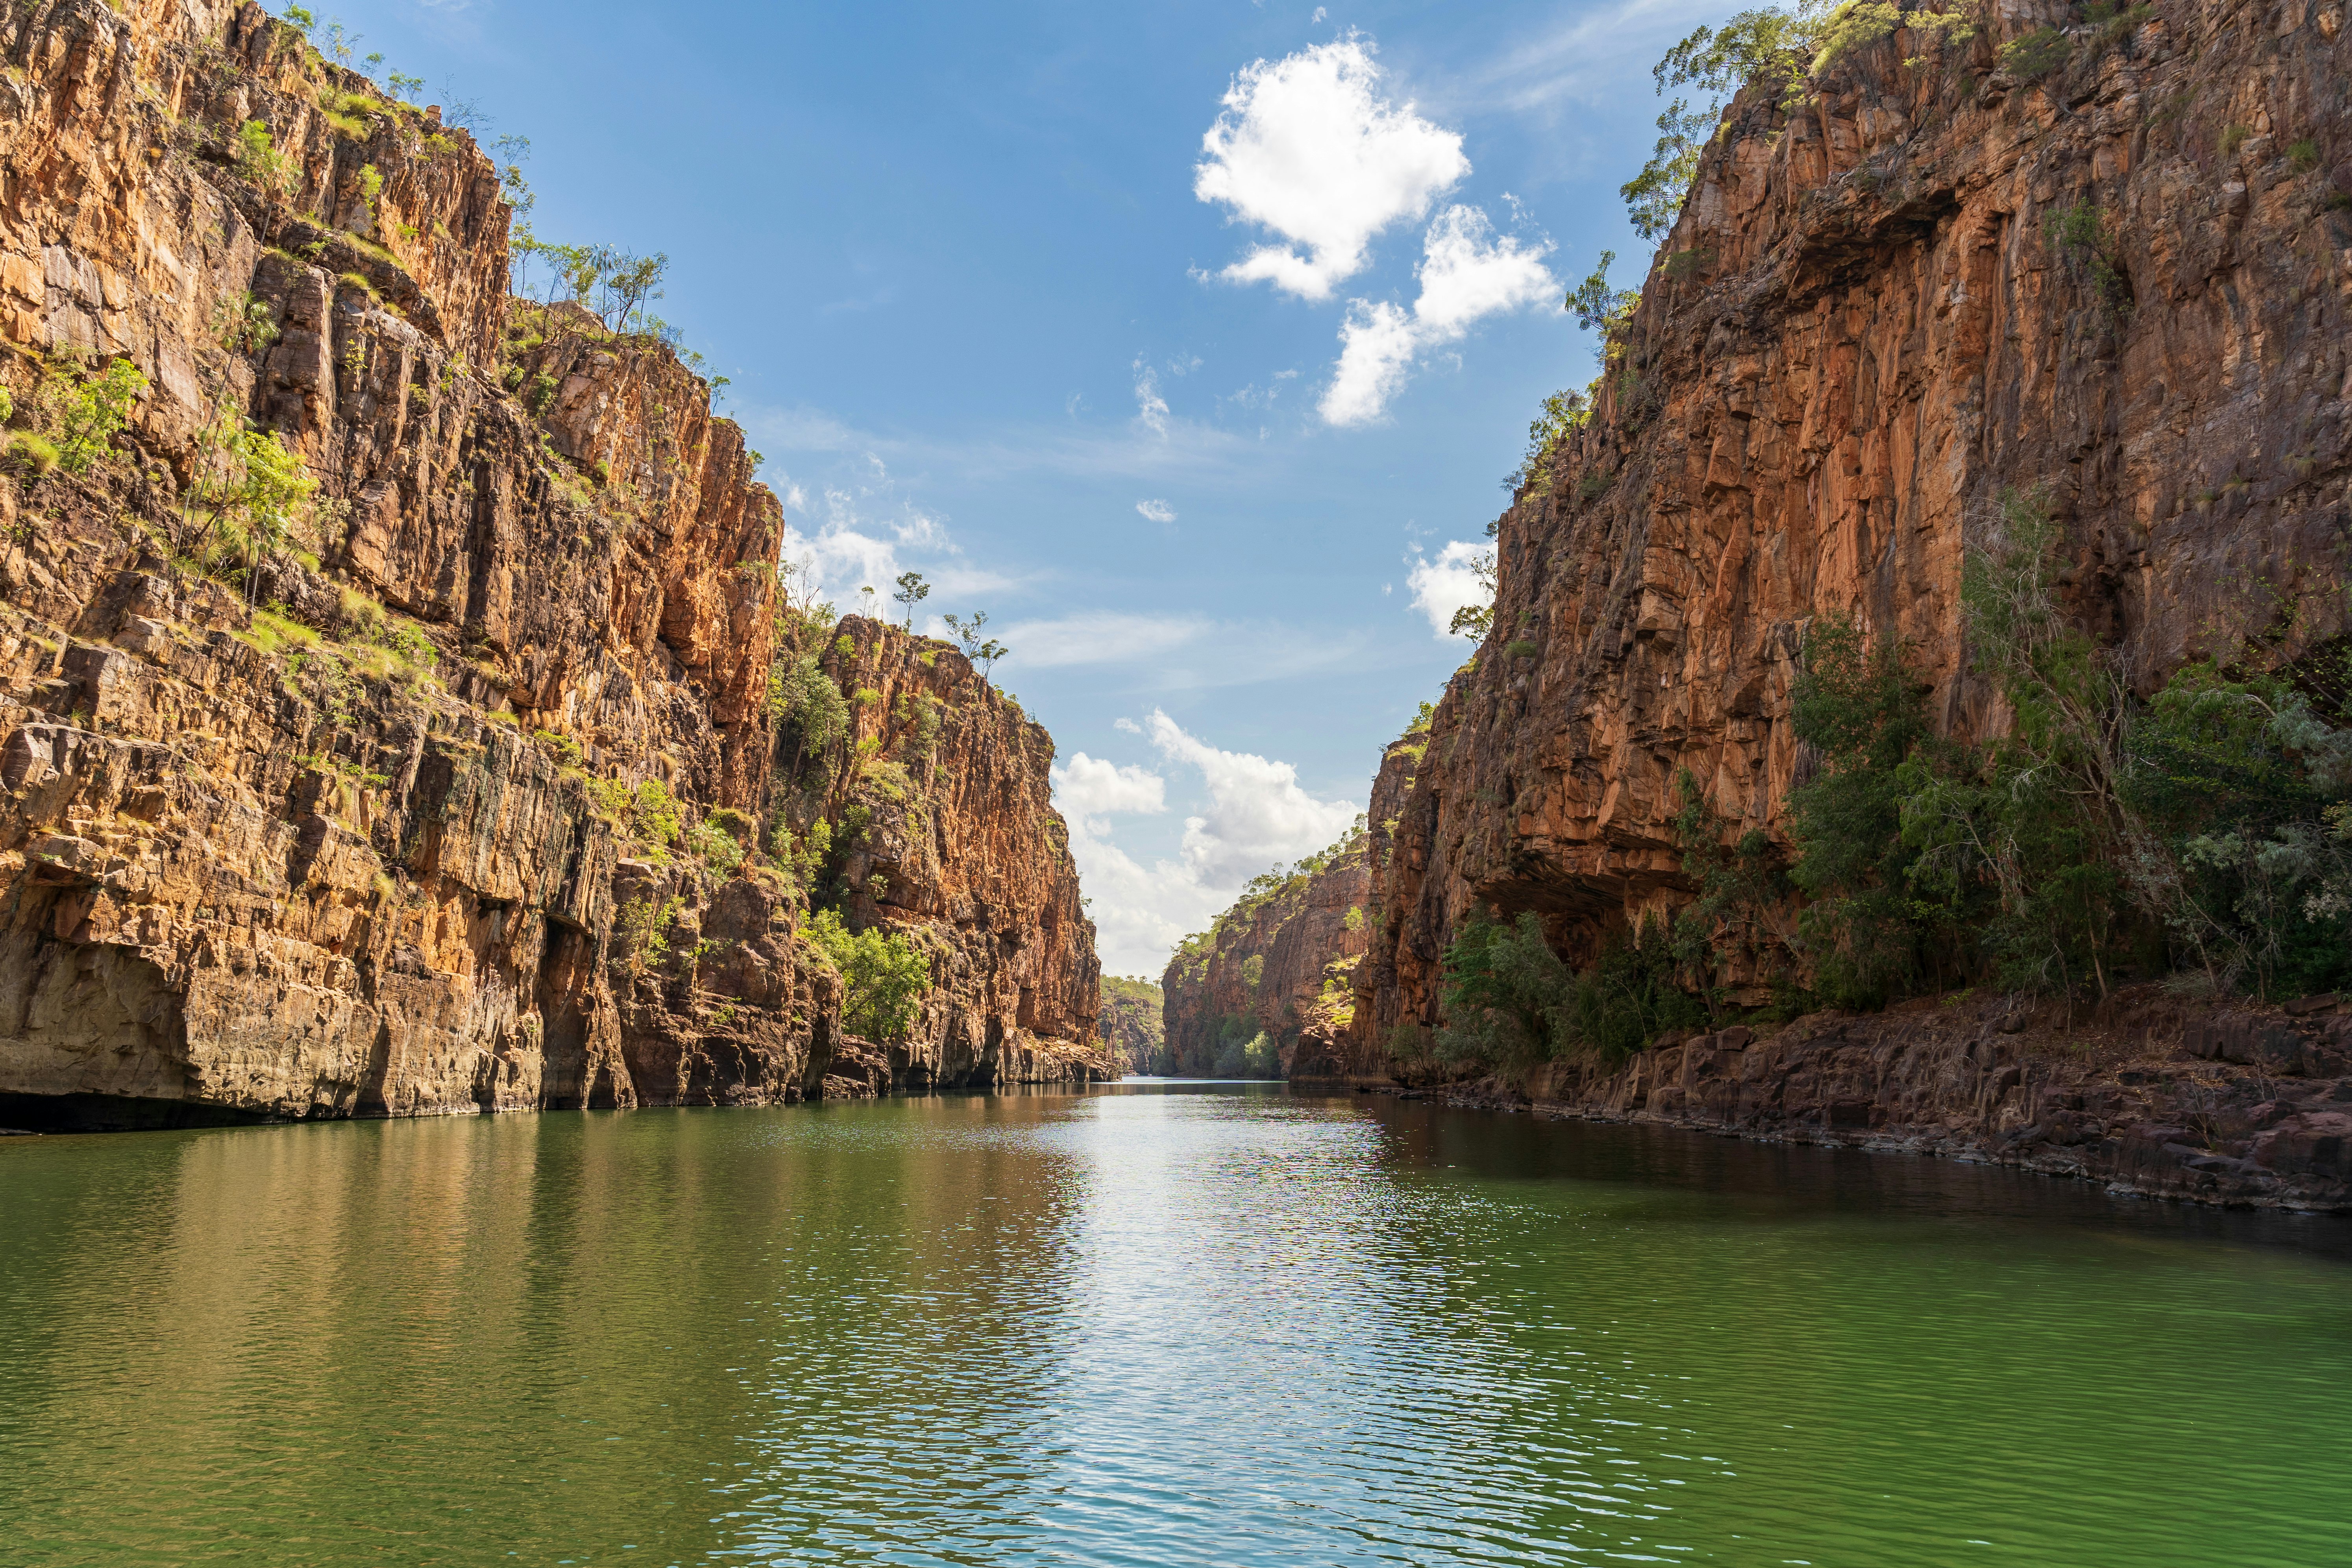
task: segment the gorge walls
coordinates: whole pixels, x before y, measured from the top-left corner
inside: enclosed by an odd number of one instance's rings
[[[1538,914],[1559,952],[1590,954],[1605,931],[1689,898],[1673,828],[1675,774],[1686,768],[1730,826],[1783,836],[1786,793],[1811,764],[1790,732],[1790,695],[1807,625],[1832,613],[1912,650],[1939,728],[1964,738],[2005,723],[1991,683],[1968,670],[1958,602],[1963,552],[1990,535],[2003,489],[2043,487],[2064,537],[2066,608],[2149,689],[2187,659],[2257,646],[2275,663],[2328,647],[2346,632],[2347,378],[2352,372],[2352,133],[2341,11],[2327,2],[2167,4],[2095,25],[2063,6],[2000,0],[1972,38],[1946,44],[1907,28],[1849,55],[1791,110],[1764,87],[1740,95],[1643,289],[1591,418],[1499,521],[1500,588],[1492,636],[1438,702],[1421,778],[1403,806],[1354,1027],[1366,1047],[1437,1024],[1439,957],[1473,907]],[[2060,63],[2034,73],[2002,48],[2032,35]]]
[[[1051,742],[946,649],[853,620],[828,647],[824,673],[856,713],[855,731],[783,780],[771,694],[783,518],[734,424],[711,415],[709,386],[656,338],[615,332],[579,308],[518,309],[507,298],[509,212],[489,160],[434,111],[393,103],[254,7],[205,0],[58,0],[0,16],[0,324],[16,424],[0,484],[0,1073],[1,1117],[114,1125],[224,1114],[299,1117],[771,1100],[916,1084],[1097,1075],[1092,939],[1045,788]],[[774,824],[841,823],[839,864],[806,868],[846,890],[848,923],[906,932],[930,967],[919,1022],[898,1043],[860,1041],[843,1026],[844,978],[808,937],[811,895]],[[283,539],[257,538],[221,496],[247,474],[244,423],[290,449],[319,490]],[[59,414],[116,358],[146,379],[124,429],[82,462],[57,460]],[[892,715],[912,702],[932,716],[917,793],[881,799],[877,777],[918,778]]]
[[[1589,420],[1565,433],[1496,524],[1499,584],[1491,632],[1416,733],[1387,753],[1372,795],[1368,940],[1286,958],[1286,974],[1347,952],[1354,966],[1348,1024],[1297,1050],[1295,1082],[1426,1093],[1558,1115],[1650,1120],[1748,1135],[1936,1152],[2097,1179],[2121,1189],[2226,1203],[2352,1207],[2352,1047],[2338,998],[2197,1002],[2141,984],[2085,1005],[1961,993],[1864,1016],[1827,1012],[1774,1023],[1763,975],[1738,973],[1707,1005],[1759,1023],[1654,1035],[1629,1057],[1577,1056],[1509,1068],[1443,1049],[1444,954],[1475,915],[1536,920],[1545,944],[1571,969],[1592,964],[1606,943],[1697,896],[1675,821],[1685,771],[1728,841],[1753,831],[1787,863],[1790,794],[1823,766],[1794,733],[1791,699],[1812,627],[1829,616],[1907,656],[1937,733],[1959,743],[2006,734],[2013,720],[1997,680],[1973,668],[1961,596],[1964,561],[1999,546],[2006,497],[2037,495],[2057,529],[2059,608],[2146,698],[2194,659],[2284,671],[2343,655],[2352,599],[2352,58],[2335,0],[2182,3],[2092,13],[2039,0],[1996,0],[1964,37],[1906,26],[1848,52],[1787,100],[1776,81],[1736,98],[1638,297],[1615,323]],[[1188,1031],[1245,998],[1204,971],[1185,994]]]
[[[1285,1077],[1300,1050],[1312,1057],[1344,1029],[1353,998],[1349,973],[1366,949],[1372,879],[1367,848],[1360,839],[1315,867],[1261,879],[1270,885],[1246,897],[1175,953],[1162,978],[1167,1051],[1172,1071],[1190,1075],[1236,1071],[1241,1049],[1261,1034],[1272,1047]],[[1275,1064],[1254,1064],[1254,1074]]]
[[[1127,1072],[1164,1074],[1173,1069],[1165,1051],[1164,994],[1159,985],[1137,978],[1107,976],[1103,979],[1097,1031],[1105,1048],[1118,1058]]]

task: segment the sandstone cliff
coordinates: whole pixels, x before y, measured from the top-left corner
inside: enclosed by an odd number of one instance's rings
[[[1688,901],[1674,780],[1687,768],[1732,830],[1759,829],[1786,849],[1786,797],[1818,763],[1794,739],[1790,701],[1809,626],[1834,615],[1912,652],[1941,732],[1966,741],[2009,722],[1996,688],[1969,668],[1959,579],[2005,489],[2046,486],[2064,536],[2066,613],[2111,649],[2144,694],[2197,657],[2287,666],[2343,648],[2352,349],[2352,138],[2341,8],[2330,3],[2163,5],[2086,19],[2066,5],[1997,0],[1973,38],[1948,44],[1906,28],[1842,60],[1798,108],[1755,87],[1739,96],[1626,323],[1588,423],[1563,441],[1497,522],[1500,582],[1492,635],[1438,701],[1414,778],[1385,765],[1371,817],[1391,836],[1378,857],[1377,918],[1347,1038],[1297,1064],[1301,1078],[1361,1086],[1417,1082],[1458,1096],[1578,1114],[1664,1119],[1759,1136],[1867,1142],[2006,1161],[2172,1196],[2332,1208],[2352,1203],[2346,1041],[2323,996],[2302,1011],[2111,998],[2097,1020],[2023,1017],[2021,1002],[1932,1005],[1666,1041],[1613,1067],[1562,1062],[1475,1085],[1430,1054],[1444,952],[1475,910],[1537,914],[1555,952],[1586,963],[1612,932]]]
[[[1097,1030],[1104,1046],[1129,1073],[1165,1074],[1172,1069],[1166,1054],[1163,1013],[1164,994],[1160,986],[1139,978],[1106,976],[1103,981]]]
[[[840,762],[804,767],[778,791],[786,818],[797,826],[829,818],[834,885],[853,925],[878,927],[913,939],[930,958],[935,986],[909,1038],[867,1058],[865,1073],[874,1087],[984,1087],[996,1082],[1080,1082],[1118,1073],[1096,1040],[1099,969],[1064,819],[1050,803],[1053,738],[980,675],[960,650],[855,616],[839,622],[823,664],[851,702],[851,721]]]
[[[2000,0],[1968,43],[1943,46],[1906,29],[1849,58],[1795,110],[1769,89],[1741,95],[1648,282],[1591,419],[1499,521],[1500,588],[1493,636],[1438,702],[1427,764],[1403,811],[1357,1031],[1367,1043],[1436,1021],[1438,957],[1474,904],[1540,914],[1562,952],[1589,953],[1605,931],[1688,897],[1670,823],[1676,771],[1686,767],[1733,825],[1780,832],[1785,795],[1805,764],[1788,721],[1796,657],[1813,616],[1848,613],[1877,637],[1906,642],[1935,685],[1933,710],[1950,734],[1981,734],[1997,720],[1994,690],[1967,670],[1958,596],[1961,561],[2002,487],[2047,484],[2067,537],[2070,607],[2149,688],[2193,655],[2235,656],[2254,635],[2280,663],[2342,637],[2352,249],[2347,43],[2333,4],[2177,3],[2086,26],[2066,6]],[[2047,26],[2070,27],[2063,66],[2028,82],[2000,50]],[[2099,266],[2068,251],[2063,216],[2095,215]]]
[[[0,874],[11,910],[0,943],[0,1091],[10,1115],[115,1124],[219,1112],[292,1117],[773,1100],[887,1083],[1094,1072],[1092,942],[1063,853],[1046,869],[1045,737],[970,681],[902,670],[879,631],[849,638],[873,664],[840,679],[934,693],[950,710],[925,872],[905,878],[929,900],[852,910],[872,920],[934,921],[934,993],[903,1064],[844,1035],[838,978],[804,939],[805,894],[759,842],[777,787],[768,694],[782,515],[731,423],[711,416],[707,385],[655,339],[612,334],[583,311],[513,312],[506,295],[508,211],[489,161],[434,112],[393,104],[254,7],[205,0],[60,0],[0,16],[11,69],[0,82],[0,296],[19,427],[79,383],[70,355],[129,361],[149,384],[111,451],[78,472],[45,462],[29,429],[0,489]],[[199,521],[240,416],[283,440],[320,485],[293,537],[230,560]]]
[[[1173,1072],[1197,1074],[1232,1069],[1240,1047],[1262,1033],[1276,1047],[1286,1077],[1302,1047],[1312,1057],[1346,1026],[1354,1003],[1351,972],[1366,948],[1372,879],[1367,837],[1360,833],[1283,875],[1270,874],[1204,931],[1178,949],[1162,978],[1167,1052]]]

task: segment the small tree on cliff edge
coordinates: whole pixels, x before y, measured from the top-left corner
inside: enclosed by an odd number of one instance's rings
[[[1006,646],[983,636],[983,629],[989,618],[985,612],[975,612],[967,621],[950,614],[944,617],[946,624],[957,637],[966,657],[987,676],[995,661],[1011,652]]]
[[[910,633],[917,605],[929,596],[930,587],[920,574],[910,571],[901,574],[897,580],[897,589],[892,597],[903,607],[905,626]]]

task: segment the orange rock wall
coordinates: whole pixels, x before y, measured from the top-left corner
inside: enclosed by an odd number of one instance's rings
[[[1241,1020],[1251,1033],[1263,1031],[1278,1045],[1286,1074],[1305,1037],[1324,1038],[1334,1030],[1322,993],[1335,963],[1343,965],[1365,952],[1372,878],[1367,857],[1358,851],[1320,873],[1300,877],[1258,901],[1245,902],[1220,916],[1210,946],[1194,957],[1180,952],[1161,977],[1166,1046],[1176,1073],[1206,1073],[1220,1055],[1220,1036],[1229,1020]],[[1262,963],[1256,984],[1251,984],[1246,969],[1253,959]],[[1357,930],[1347,926],[1350,910],[1357,914]]]
[[[394,107],[254,6],[210,0],[48,0],[0,15],[0,337],[15,351],[0,366],[25,425],[40,376],[69,352],[130,359],[152,384],[116,453],[85,474],[0,476],[0,1113],[111,1126],[231,1115],[302,1117],[772,1100],[877,1087],[840,1024],[841,984],[807,942],[795,890],[755,853],[734,873],[647,839],[626,800],[665,795],[688,828],[726,807],[764,823],[774,783],[767,690],[782,517],[730,422],[712,417],[706,384],[650,339],[613,337],[577,310],[509,316],[506,208],[489,160],[434,112]],[[1001,1026],[1010,1078],[1033,1053],[1067,1077],[1091,1071],[1092,936],[1045,813],[1047,737],[959,689],[977,712],[940,756],[957,810],[934,841],[943,907],[986,906],[989,951],[946,963],[918,1055]],[[226,406],[303,457],[325,502],[306,535],[233,588],[171,559],[205,426]],[[237,166],[236,128],[261,121],[289,171],[275,193]],[[278,331],[268,344],[235,342],[223,325],[257,300]]]
[[[1789,725],[1790,690],[1807,626],[1819,615],[1851,614],[1874,637],[1904,639],[1933,679],[1938,720],[1956,734],[1984,734],[2003,721],[1991,689],[1968,672],[1958,587],[1964,552],[1986,537],[2004,488],[2046,487],[2065,534],[2071,606],[2151,688],[2186,660],[2264,635],[2276,658],[2309,653],[2346,632],[2347,375],[2352,375],[2352,49],[2336,0],[2158,0],[2147,21],[2120,35],[2040,0],[1998,0],[1975,38],[1948,47],[1905,30],[1849,58],[1793,112],[1756,89],[1740,97],[1650,279],[1591,422],[1501,518],[1496,631],[1439,702],[1426,763],[1402,808],[1354,1027],[1359,1049],[1437,1019],[1438,956],[1475,904],[1539,912],[1563,951],[1588,951],[1606,927],[1687,896],[1670,826],[1676,770],[1690,768],[1726,818],[1779,832],[1786,794],[1806,763]],[[2053,215],[2086,204],[2099,209],[2120,279],[2111,291],[2050,232]],[[2069,63],[2032,83],[1999,66],[2000,47],[2045,24],[2067,27]]]

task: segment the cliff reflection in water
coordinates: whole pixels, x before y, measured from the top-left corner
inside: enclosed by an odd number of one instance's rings
[[[856,1106],[318,1126],[0,1142],[0,1536],[29,1564],[158,1560],[1022,1563],[1596,1562],[1626,1553],[1721,1562],[2321,1562],[2346,1555],[2340,1500],[2352,1447],[2335,1405],[2352,1371],[2352,1280],[2336,1224],[2182,1211],[2001,1172],[1221,1088],[1169,1085],[1075,1097],[916,1100]]]

